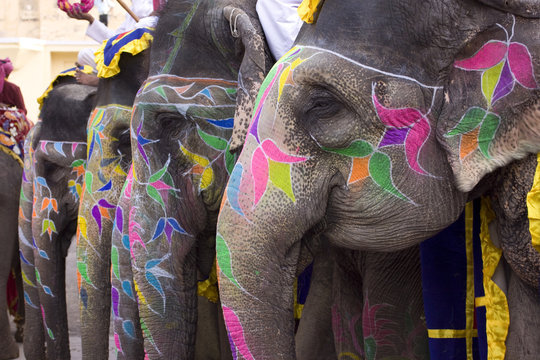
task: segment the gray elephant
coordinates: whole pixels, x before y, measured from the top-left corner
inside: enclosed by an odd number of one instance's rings
[[[23,113],[14,108],[0,109],[0,162],[2,166],[2,174],[0,178],[0,216],[3,220],[2,249],[3,258],[1,262],[0,275],[0,321],[0,348],[5,349],[0,355],[0,359],[6,359],[17,358],[19,351],[11,333],[8,315],[8,310],[12,311],[14,307],[24,310],[24,303],[10,296],[8,300],[16,302],[9,305],[6,295],[9,280],[12,274],[18,274],[15,278],[15,288],[10,290],[9,295],[14,289],[19,300],[23,298],[21,277],[18,259],[18,246],[17,227],[20,180],[22,175],[23,155],[23,149],[22,142],[30,127]],[[18,326],[22,331],[22,322]]]
[[[121,235],[113,240],[113,227],[115,217],[121,210],[117,205],[131,162],[131,152],[129,128],[133,101],[137,92],[147,75],[149,48],[152,37],[150,29],[141,28],[128,33],[119,35],[108,40],[97,53],[99,83],[96,98],[96,106],[88,121],[86,170],[78,217],[77,248],[77,273],[80,280],[79,293],[81,316],[82,354],[85,359],[107,359],[109,352],[109,331],[112,302],[113,328],[118,358],[133,359],[144,359],[144,352],[137,303],[131,272],[129,245]],[[108,46],[122,36],[122,48]]]
[[[213,329],[222,329],[217,344],[217,358],[230,358],[230,348],[219,308],[215,275],[212,269],[215,262],[215,225],[224,187],[235,160],[229,149],[235,111],[244,122],[233,125],[245,130],[258,88],[272,63],[255,9],[255,1],[220,0],[216,1],[169,1],[156,28],[150,63],[150,75],[137,96],[131,125],[133,165],[129,215],[129,239],[141,319],[144,324],[145,348],[150,359],[179,357],[183,359],[206,358],[200,351],[209,351],[213,342],[199,342],[200,321],[203,314],[214,323]],[[128,213],[123,211],[124,225],[128,220]]]
[[[366,2],[327,0],[320,3],[314,24],[303,26],[294,48],[277,62],[261,87],[244,147],[228,183],[218,223],[216,246],[223,311],[235,353],[246,359],[294,359],[292,291],[301,239],[307,233],[320,233],[347,255],[336,265],[363,275],[372,274],[378,280],[355,294],[341,282],[344,295],[363,302],[361,351],[368,359],[403,356],[407,349],[399,342],[388,343],[391,333],[404,334],[404,328],[383,310],[402,306],[403,298],[419,288],[410,288],[408,276],[401,269],[416,256],[413,252],[403,258],[363,259],[363,252],[404,250],[436,234],[459,218],[468,199],[492,194],[494,210],[501,220],[498,234],[508,264],[510,325],[506,353],[508,359],[534,358],[539,351],[540,303],[537,297],[540,268],[540,254],[534,249],[523,202],[532,182],[537,158],[526,155],[540,151],[538,132],[540,113],[536,75],[540,71],[539,4],[528,1],[388,1]],[[526,320],[518,308],[527,308]],[[382,270],[396,275],[382,277]]]
[[[21,253],[21,264],[24,282],[26,321],[24,348],[26,359],[70,359],[66,306],[65,281],[65,258],[77,225],[77,216],[86,156],[86,122],[93,107],[96,88],[75,83],[72,69],[55,80],[43,99],[39,125],[33,134],[31,143],[27,143],[29,153],[23,177],[19,224],[19,237]]]

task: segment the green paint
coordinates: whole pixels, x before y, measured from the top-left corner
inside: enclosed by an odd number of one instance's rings
[[[83,279],[89,284],[93,286],[94,286],[92,282],[89,278],[87,268],[87,264],[83,262],[79,262],[78,260],[77,264],[77,268]]]
[[[215,136],[202,131],[201,129],[198,129],[198,133],[202,140],[208,145],[213,148],[217,150],[223,151],[223,150],[227,149],[228,144],[226,140],[220,137]]]
[[[40,274],[37,268],[35,268],[35,272],[36,278],[37,283],[41,284],[41,281]]]
[[[26,202],[30,202],[30,200],[28,200],[24,193],[24,190],[21,186],[20,197],[20,201]]]
[[[170,53],[165,65],[160,73],[165,74],[170,73],[180,49],[183,41],[185,32],[191,21],[199,5],[200,1],[201,0],[197,0],[191,9],[182,22],[179,28],[173,31],[170,35],[176,37],[174,46]]]
[[[410,200],[400,193],[392,182],[391,171],[391,162],[389,157],[386,154],[379,152],[374,153],[369,161],[369,172],[371,177],[375,183],[386,191],[403,200],[408,201]]]
[[[161,179],[167,170],[169,163],[169,161],[167,161],[165,165],[157,172],[151,176],[150,175],[149,182],[151,183],[155,182]]]
[[[230,147],[228,143],[226,150],[225,151],[225,161],[226,169],[229,175],[229,177],[234,168],[235,164],[237,160],[238,155],[237,154],[233,154],[229,151]]]
[[[92,188],[93,176],[91,172],[87,171],[85,174],[85,182],[86,190],[90,195],[92,192]]]
[[[292,187],[291,178],[291,164],[285,163],[276,162],[272,160],[268,159],[269,167],[269,176],[270,180],[275,186],[281,190],[289,197],[292,202],[296,202]]]
[[[164,208],[165,206],[163,200],[160,195],[158,190],[153,186],[151,185],[147,185],[146,188],[147,194],[153,199],[157,202]]]
[[[255,116],[258,106],[262,97],[263,96],[266,89],[272,81],[273,81],[277,71],[279,63],[279,60],[271,69],[267,76],[265,78],[261,86],[259,91],[254,105],[252,117]]]
[[[340,149],[334,149],[326,147],[322,147],[323,150],[351,157],[360,158],[366,157],[373,153],[373,148],[371,144],[366,141],[362,140],[357,140],[352,142],[348,147]]]
[[[157,93],[165,100],[168,100],[163,86],[158,86],[160,87],[157,87],[153,90]]]
[[[232,261],[230,251],[225,241],[221,235],[217,233],[216,238],[216,255],[219,267],[221,271],[233,284],[239,288],[241,288],[240,284],[237,281],[234,277],[232,267]]]
[[[78,167],[84,164],[85,161],[81,159],[77,160],[76,160],[72,162],[71,167],[72,168]]]
[[[476,107],[472,107],[474,108],[470,108],[460,120],[457,126],[447,133],[445,136],[448,137],[464,134],[469,132],[475,129],[482,121],[486,115],[486,111],[484,109]]]
[[[364,339],[365,357],[366,360],[374,360],[375,358],[377,346],[375,339],[370,336]]]
[[[47,328],[48,335],[52,340],[56,340],[55,339],[54,335],[51,329],[49,328]]]
[[[493,113],[487,113],[484,121],[483,121],[479,131],[478,138],[478,145],[481,152],[486,158],[490,159],[491,157],[489,154],[489,147],[493,141],[500,122],[500,117]]]
[[[113,271],[114,274],[117,279],[120,280],[119,267],[119,254],[118,250],[116,246],[112,246],[111,253],[111,263]]]

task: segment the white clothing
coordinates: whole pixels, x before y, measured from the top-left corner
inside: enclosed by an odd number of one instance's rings
[[[141,27],[154,27],[157,21],[157,16],[148,17],[153,11],[153,0],[132,0],[131,10],[141,19],[138,23],[127,13],[124,21],[116,30],[112,30],[98,20],[96,19],[87,27],[86,35],[90,37],[101,44],[105,40],[110,38],[115,35],[129,31]]]
[[[302,21],[297,13],[297,9],[303,0],[257,0],[256,9],[268,44],[271,52],[275,59],[279,59],[291,48],[302,25]]]
[[[112,0],[95,0],[95,4],[97,7],[98,11],[100,15],[108,14],[113,4]]]
[[[78,56],[77,62],[81,65],[88,65],[94,68],[95,69],[97,69],[97,66],[94,60],[94,49],[90,48],[84,48],[79,51]]]

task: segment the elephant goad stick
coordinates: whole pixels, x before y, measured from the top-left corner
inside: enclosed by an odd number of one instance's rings
[[[122,0],[117,0],[117,1],[129,14],[136,22],[139,22],[140,19],[139,18]]]

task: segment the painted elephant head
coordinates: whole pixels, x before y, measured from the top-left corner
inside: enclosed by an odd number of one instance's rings
[[[44,358],[45,344],[48,358],[69,358],[69,338],[67,330],[66,300],[65,293],[65,257],[72,238],[75,233],[80,194],[84,172],[86,153],[86,137],[85,124],[94,105],[95,87],[76,84],[74,78],[64,76],[55,81],[54,86],[45,99],[40,114],[41,119],[39,127],[32,135],[31,149],[23,179],[23,195],[21,199],[20,239],[22,268],[25,273],[24,280],[27,320],[30,325],[25,337],[25,353],[27,357],[35,356]]]
[[[292,289],[301,236],[310,231],[321,232],[335,245],[355,250],[392,251],[407,248],[433,235],[456,220],[463,209],[469,193],[487,173],[529,153],[538,151],[538,84],[534,75],[540,72],[540,40],[537,35],[538,20],[525,18],[473,1],[451,2],[388,1],[366,2],[326,0],[320,7],[316,24],[303,26],[294,48],[276,63],[261,87],[244,147],[229,181],[218,223],[217,252],[222,303],[226,322],[236,349],[246,359],[293,358]]]
[[[150,75],[136,97],[132,124],[133,182],[129,220],[130,249],[132,253],[134,274],[140,305],[141,322],[145,322],[145,348],[150,357],[178,357],[190,359],[194,356],[197,315],[197,279],[207,278],[214,262],[214,236],[218,210],[224,188],[235,160],[230,150],[233,118],[245,121],[238,126],[239,136],[246,131],[253,100],[264,75],[271,64],[270,57],[255,10],[255,1],[204,1],[178,2],[170,1],[165,8],[156,30],[152,49]]]
[[[124,182],[131,163],[131,150],[129,130],[132,106],[137,91],[147,75],[147,65],[149,49],[134,55],[118,52],[118,73],[107,77],[101,77],[97,90],[96,107],[89,119],[87,139],[88,146],[85,179],[78,218],[77,257],[77,267],[81,308],[82,351],[85,356],[106,358],[109,351],[109,322],[111,311],[111,275],[119,276],[112,279],[120,281],[119,253],[125,249],[111,244],[113,226],[117,205]],[[127,280],[128,284],[118,286],[117,282],[112,292],[117,305],[114,309],[115,329],[115,342],[119,345],[119,355],[131,359],[141,358],[145,355],[139,340],[134,335],[138,320],[119,319],[118,301],[121,293],[129,296],[122,296],[122,309],[136,317],[137,305],[131,280]],[[137,28],[138,34],[129,33],[123,37],[125,43],[128,36],[141,45],[139,38],[149,36],[149,30]],[[131,271],[130,265],[122,268],[122,276],[126,270]],[[113,256],[113,272],[111,273],[111,248]],[[145,39],[142,45],[148,48],[149,44]],[[124,337],[124,331],[133,335]],[[100,70],[107,68],[101,64]]]

